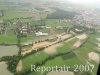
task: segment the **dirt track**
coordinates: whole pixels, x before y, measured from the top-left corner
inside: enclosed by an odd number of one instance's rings
[[[0,65],[7,63],[3,61],[1,63],[0,61]]]
[[[72,72],[51,72],[46,75],[76,75]]]
[[[58,37],[57,41],[56,41],[52,43],[51,42],[51,46],[46,48],[44,51],[45,52],[49,54],[53,54],[56,53],[56,48],[61,46],[64,45],[60,43],[54,44],[55,43],[61,40],[64,40],[72,36],[73,35],[69,34],[62,36],[57,36],[61,38],[59,39]],[[53,44],[55,45],[52,45]]]
[[[22,71],[22,60],[20,60],[16,68],[16,70],[17,72]]]
[[[56,48],[62,46],[62,44],[56,44],[54,45],[53,45],[45,49],[44,52],[49,53],[47,54],[52,54],[56,53]]]
[[[100,62],[100,58],[99,54],[94,52],[90,52],[88,55],[89,59],[92,60],[93,60],[98,63]]]
[[[33,45],[32,47],[33,48],[27,51],[22,52],[22,55],[24,55],[31,52],[31,51],[39,48],[42,47],[51,46],[49,47],[44,50],[46,53],[51,53],[49,54],[54,53],[57,51],[55,49],[61,45],[62,44],[55,44],[58,42],[62,40],[62,41],[71,37],[73,35],[69,34],[64,34],[66,35],[59,35],[57,40],[53,42],[49,42],[47,41],[38,43]]]

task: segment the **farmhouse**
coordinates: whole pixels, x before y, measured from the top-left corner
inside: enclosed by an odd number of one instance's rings
[[[22,26],[20,29],[19,29],[21,34],[26,35],[27,35],[27,25]]]
[[[99,41],[100,41],[100,38],[95,38]]]
[[[51,29],[51,27],[50,26],[46,26],[47,29]]]
[[[51,26],[38,26],[41,28],[51,29]]]
[[[76,29],[75,30],[79,32],[83,30]]]
[[[4,29],[3,20],[0,20],[0,34],[3,33]]]
[[[48,34],[49,33],[44,33],[39,31],[39,32],[34,33],[37,35],[35,36],[42,36],[40,35],[44,36],[47,36]]]

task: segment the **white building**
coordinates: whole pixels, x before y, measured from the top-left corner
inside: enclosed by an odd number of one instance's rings
[[[34,33],[37,35],[35,36],[41,36],[41,35],[45,36],[49,34],[48,33],[44,33],[39,31],[39,32]]]

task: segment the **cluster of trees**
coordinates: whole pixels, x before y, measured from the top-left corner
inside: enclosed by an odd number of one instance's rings
[[[32,50],[32,52],[28,53],[24,56],[21,58],[24,58],[32,54],[36,54],[34,53],[44,50],[46,48],[56,44],[66,40],[72,38],[73,36],[66,39],[62,40],[61,40],[53,44],[51,44],[47,46],[38,48],[37,50]],[[55,37],[54,39],[48,39],[36,41],[35,44],[38,43],[46,41],[55,41]],[[32,45],[34,44],[29,44]],[[23,45],[23,47],[24,47],[24,46]]]
[[[78,14],[79,13],[69,11],[65,11],[60,9],[56,9],[56,12],[52,13],[53,14],[48,14],[47,17],[47,19],[73,19],[74,16]]]
[[[10,72],[15,73],[16,71],[16,67],[18,63],[22,56],[19,56],[16,55],[12,56],[5,56],[0,59],[0,61],[4,61],[7,62],[7,66],[8,64],[7,68]]]
[[[36,49],[38,50],[33,50],[29,53],[28,53],[22,57],[22,59],[32,54],[34,54],[40,51],[44,50],[45,47],[41,47],[41,48]]]
[[[0,15],[1,17],[4,16],[4,10],[1,10],[1,14]]]
[[[60,56],[71,53],[69,52],[65,52],[67,53],[63,53],[52,55],[54,56],[49,56],[44,60],[40,62],[38,62],[34,64],[36,67],[44,65],[47,61],[52,60],[57,57]],[[30,73],[31,73],[31,72],[30,68],[26,70],[18,73],[15,73],[15,75],[26,75]],[[33,70],[33,72],[34,72],[34,71]]]
[[[82,26],[73,26],[75,27],[71,28],[71,30],[78,34],[80,34],[87,31],[88,29],[86,27]],[[74,30],[76,29],[79,29],[79,31]]]
[[[85,26],[82,26],[74,25],[74,27],[70,29],[76,33],[80,34],[84,32],[95,33],[96,33],[96,32],[95,28],[89,28]],[[81,31],[76,31],[75,29],[79,29]]]

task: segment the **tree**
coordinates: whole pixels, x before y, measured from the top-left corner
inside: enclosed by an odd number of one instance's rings
[[[1,13],[3,17],[4,15],[4,10],[1,10]]]

